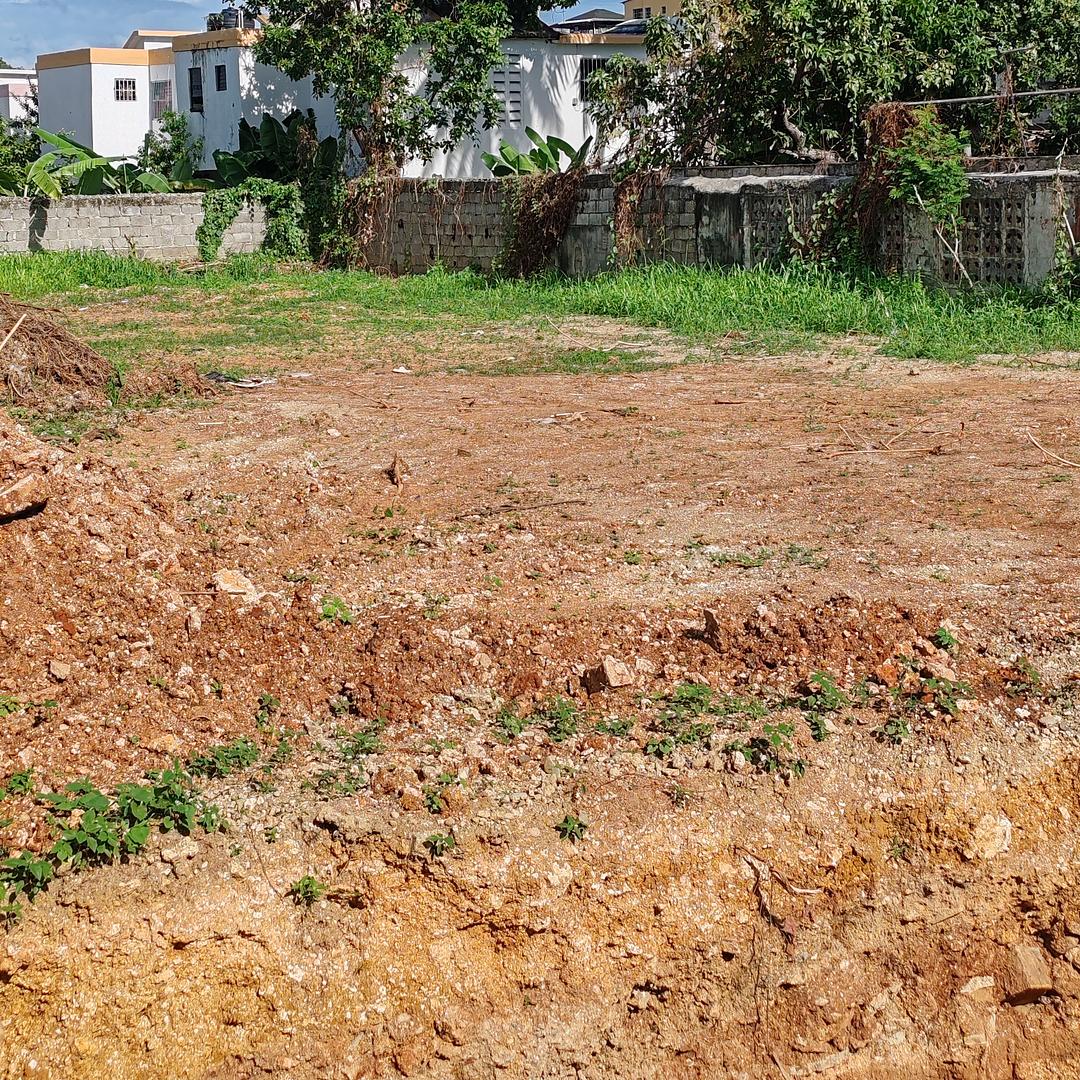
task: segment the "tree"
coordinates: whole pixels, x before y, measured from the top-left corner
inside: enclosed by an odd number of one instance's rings
[[[500,107],[488,77],[491,68],[502,59],[500,41],[511,31],[512,17],[505,0],[435,0],[434,4],[413,0],[271,0],[263,5],[269,23],[256,49],[259,61],[278,67],[292,79],[312,78],[316,95],[333,95],[341,128],[353,135],[368,166],[377,172],[398,170],[410,156],[429,159],[437,149],[449,149],[471,133],[478,120],[487,127],[497,122]]]
[[[1073,0],[884,0],[687,0],[679,23],[656,20],[648,29],[645,60],[618,59],[596,77],[596,116],[603,131],[624,141],[619,156],[639,166],[696,165],[718,160],[830,160],[859,152],[861,117],[874,102],[993,93],[1007,70],[1017,89],[1050,80],[1071,79],[1080,59],[1080,6]],[[993,143],[985,109],[958,109],[949,119]],[[1063,120],[1048,134],[1060,143]],[[1064,118],[1070,109],[1063,107],[1055,115]]]

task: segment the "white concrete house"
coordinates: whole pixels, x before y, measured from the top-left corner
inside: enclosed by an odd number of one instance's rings
[[[201,169],[213,169],[213,150],[237,150],[239,123],[243,117],[256,126],[265,112],[282,119],[295,109],[314,109],[320,136],[339,133],[332,99],[315,97],[309,80],[297,82],[254,59],[258,30],[230,29],[202,33],[137,30],[120,49],[84,49],[39,56],[38,63],[41,126],[50,131],[65,131],[103,155],[135,155],[162,112],[168,109],[187,114],[191,136],[205,140]],[[502,123],[491,129],[477,128],[473,137],[428,162],[410,161],[402,172],[409,177],[479,178],[491,176],[480,155],[484,151],[496,152],[502,137],[524,151],[531,147],[525,127],[578,146],[594,131],[586,111],[587,79],[617,53],[642,57],[644,49],[641,36],[550,33],[531,37],[510,38],[503,42],[504,61],[490,75],[502,107]],[[402,67],[419,94],[428,75],[416,53],[402,57]]]
[[[87,48],[38,56],[39,125],[51,132],[65,132],[104,156],[135,156],[162,113],[175,107],[174,55],[170,47],[158,47],[162,41],[182,40],[183,31],[135,31],[128,40],[140,42],[124,48]]]
[[[36,69],[0,68],[0,117],[9,121],[25,119],[32,101],[33,91],[37,81]]]

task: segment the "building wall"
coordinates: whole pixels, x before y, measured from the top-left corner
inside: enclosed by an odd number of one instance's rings
[[[93,123],[91,79],[92,64],[87,63],[74,66],[43,69],[39,74],[39,124],[45,130],[56,133],[65,132],[84,145],[93,145]]]
[[[520,112],[505,110],[502,122],[489,130],[478,126],[473,138],[464,140],[448,152],[438,152],[427,164],[416,159],[407,163],[402,175],[412,178],[444,177],[450,179],[486,178],[492,175],[480,156],[484,152],[497,153],[501,140],[505,139],[522,151],[533,147],[524,129],[530,126],[543,137],[558,136],[576,148],[596,130],[580,97],[580,66],[583,59],[607,59],[619,53],[637,57],[644,56],[644,46],[636,41],[614,43],[583,40],[549,42],[533,39],[512,39],[504,42],[504,51],[513,66],[516,58],[520,63]],[[417,92],[423,92],[424,76],[413,53],[405,57],[403,64]],[[493,75],[497,86],[506,82],[496,71]]]
[[[32,104],[32,86],[30,82],[13,82],[0,82],[0,117],[10,121],[22,120],[28,115],[29,109]]]
[[[92,138],[90,144],[97,153],[106,156],[119,156],[134,157],[139,151],[150,128],[150,69],[148,65],[92,64],[91,69],[91,106],[93,114]],[[135,101],[117,101],[115,97],[115,83],[117,79],[134,80],[136,93]]]

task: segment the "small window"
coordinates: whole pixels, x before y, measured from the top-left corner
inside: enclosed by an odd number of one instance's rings
[[[604,69],[608,62],[608,58],[594,58],[582,57],[579,62],[579,79],[578,98],[580,102],[585,103],[595,100],[595,95],[590,88],[590,84],[592,77],[596,72]]]
[[[189,68],[189,111],[201,114],[204,110],[202,72],[201,68]]]
[[[152,120],[160,120],[165,113],[173,110],[173,89],[171,81],[166,80],[162,81],[153,81],[151,85],[152,101]]]
[[[633,11],[633,19],[641,19],[644,13],[644,9],[640,8],[634,8]]]
[[[225,65],[216,65],[215,70],[215,77],[216,91],[221,92],[227,90],[227,74]]]
[[[492,73],[492,81],[495,94],[502,106],[503,120],[508,123],[521,123],[523,118],[522,105],[522,75],[520,54],[508,54],[503,65],[493,68]]]
[[[136,83],[135,79],[123,78],[118,78],[114,80],[114,96],[116,101],[121,102],[132,102],[136,101]]]

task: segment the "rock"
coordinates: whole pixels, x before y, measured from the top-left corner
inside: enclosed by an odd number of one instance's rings
[[[48,666],[50,675],[58,681],[63,682],[71,675],[71,665],[64,661],[56,659],[51,659]]]
[[[606,656],[600,665],[587,671],[583,678],[583,684],[589,694],[596,693],[609,688],[619,688],[632,685],[634,680],[633,673],[628,665],[623,661],[611,656]]]
[[[962,995],[968,996],[977,1001],[989,1001],[993,1000],[996,981],[994,977],[989,975],[973,976],[957,992]]]
[[[745,770],[748,764],[746,756],[740,750],[733,750],[727,756],[727,763],[730,770],[734,772],[741,772]]]
[[[254,584],[246,577],[234,569],[224,568],[214,572],[213,580],[219,591],[232,595],[240,596],[245,604],[257,603],[262,594]]]
[[[963,853],[967,860],[980,859],[989,860],[1007,851],[1011,843],[1012,825],[1010,819],[1003,815],[985,814],[979,820]]]
[[[193,858],[199,854],[200,848],[199,842],[192,836],[180,837],[176,842],[162,849],[161,857],[166,863],[175,864]]]
[[[186,621],[186,628],[189,636],[194,637],[201,631],[203,623],[201,614],[195,607],[189,610]]]
[[[30,473],[21,477],[8,486],[0,486],[0,519],[23,515],[46,503],[48,498],[48,492],[45,479],[39,474]]]
[[[1050,972],[1041,949],[1036,946],[1018,945],[1012,947],[1004,978],[1005,998],[1008,1004],[1016,1006],[1030,1003],[1054,989]]]
[[[704,626],[704,636],[708,639],[713,639],[720,633],[720,621],[718,613],[715,609],[703,608]]]
[[[923,673],[928,677],[951,682],[956,682],[959,678],[957,671],[950,665],[938,660],[926,660],[922,666]]]

